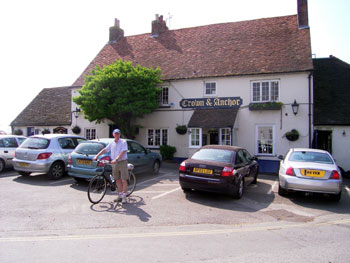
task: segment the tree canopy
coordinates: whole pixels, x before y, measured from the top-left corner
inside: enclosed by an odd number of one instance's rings
[[[73,100],[83,111],[85,116],[90,122],[94,121],[100,123],[107,119],[111,120],[122,132],[128,138],[134,138],[136,129],[134,122],[136,118],[141,117],[152,112],[159,106],[158,99],[160,90],[156,85],[161,82],[160,77],[161,69],[146,68],[139,65],[134,67],[131,62],[116,59],[115,63],[106,66],[102,68],[97,66],[90,74],[85,77],[85,83],[79,92],[80,96],[74,97]]]

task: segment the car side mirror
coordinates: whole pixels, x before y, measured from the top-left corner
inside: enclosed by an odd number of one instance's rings
[[[281,154],[280,156],[279,154],[278,159],[283,160],[284,158]]]

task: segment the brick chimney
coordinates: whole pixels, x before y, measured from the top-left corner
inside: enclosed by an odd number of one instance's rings
[[[309,28],[308,17],[308,9],[307,0],[299,0],[297,1],[298,9],[298,21],[299,29],[308,28]]]
[[[120,39],[124,37],[124,32],[120,27],[120,22],[116,17],[115,21],[115,25],[109,29],[109,43],[115,43]]]
[[[152,21],[152,37],[158,37],[159,35],[169,29],[167,27],[166,24],[167,23],[163,20],[163,16],[161,15],[160,17],[157,13],[154,21]]]

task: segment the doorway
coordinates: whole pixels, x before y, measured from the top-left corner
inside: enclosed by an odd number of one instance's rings
[[[315,130],[314,142],[315,142],[314,148],[319,149],[325,150],[332,154],[332,131],[319,130]]]

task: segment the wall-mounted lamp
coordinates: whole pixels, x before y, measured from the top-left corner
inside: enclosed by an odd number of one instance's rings
[[[73,111],[72,112],[75,118],[78,118],[79,114],[81,111],[82,110],[76,107],[77,108]]]
[[[294,102],[291,106],[292,106],[292,110],[294,115],[297,115],[299,107],[299,105],[296,101],[295,99]]]
[[[345,129],[342,134],[345,138],[346,134]]]

